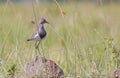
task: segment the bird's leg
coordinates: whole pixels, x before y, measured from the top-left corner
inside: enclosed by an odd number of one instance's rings
[[[38,42],[37,40],[35,43],[35,49],[38,50],[37,44]],[[37,51],[36,54],[37,56]]]
[[[37,49],[38,48],[37,44],[37,40],[35,43],[35,48]]]
[[[39,49],[40,40],[38,43],[36,40],[35,47],[38,51],[41,56],[41,53]]]
[[[40,41],[39,41],[36,46],[37,50],[39,47]]]

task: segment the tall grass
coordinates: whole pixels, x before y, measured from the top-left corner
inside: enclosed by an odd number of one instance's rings
[[[60,3],[62,10],[63,10],[64,18],[61,15],[61,13],[58,7],[55,3],[48,3],[44,4],[40,3],[34,6],[36,14],[36,16],[37,22],[40,17],[43,17],[47,19],[50,23],[50,25],[46,25],[47,35],[47,36],[42,42],[39,47],[41,52],[44,53],[45,57],[53,60],[64,70],[65,76],[65,77],[69,77],[74,78],[79,76],[83,78],[91,78],[95,77],[108,78],[111,72],[115,69],[119,67],[119,49],[120,43],[119,41],[120,37],[119,32],[120,24],[119,19],[120,21],[120,15],[119,5],[115,4],[106,5],[100,6],[96,4],[88,3]],[[3,4],[0,4],[0,37],[1,35],[0,42],[0,57],[3,61],[3,65],[0,68],[0,73],[4,76],[5,76],[13,65],[16,65],[16,76],[22,70],[20,70],[24,65],[24,64],[32,59],[36,56],[36,51],[34,46],[34,42],[29,42],[31,43],[26,42],[26,39],[30,37],[32,33],[36,30],[36,25],[31,24],[31,20],[35,18],[34,16],[32,4],[25,4],[27,5],[8,3],[7,5]]]

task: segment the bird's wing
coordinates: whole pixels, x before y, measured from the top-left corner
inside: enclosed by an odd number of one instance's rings
[[[40,40],[40,38],[38,32],[36,32],[32,34],[31,38],[27,39],[27,41],[36,40]]]
[[[38,32],[36,32],[32,34],[31,38],[33,38],[37,36],[38,34]]]

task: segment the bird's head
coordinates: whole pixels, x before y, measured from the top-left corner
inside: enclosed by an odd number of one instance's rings
[[[48,24],[50,23],[44,18],[41,18],[39,21],[39,24],[49,23]]]

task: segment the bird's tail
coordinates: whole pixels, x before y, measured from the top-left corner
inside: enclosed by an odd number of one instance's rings
[[[30,41],[34,39],[32,39],[27,39],[27,41]]]

